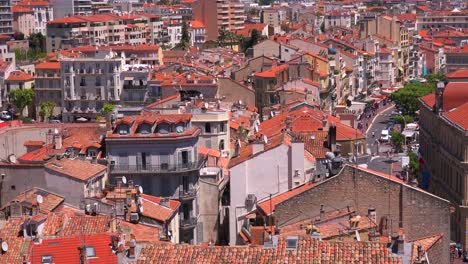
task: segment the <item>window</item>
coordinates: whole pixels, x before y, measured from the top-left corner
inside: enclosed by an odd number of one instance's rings
[[[139,127],[138,129],[138,133],[143,134],[147,134],[151,133],[151,125],[146,123],[142,123]]]
[[[170,125],[166,124],[162,123],[164,124],[160,124],[159,127],[158,133],[163,134],[168,134],[170,131]]]
[[[189,152],[187,151],[181,151],[181,160],[182,164],[188,164],[189,162]]]
[[[221,122],[220,125],[220,132],[225,132],[226,127],[225,122]]]
[[[207,122],[206,124],[205,122],[205,133],[211,133],[211,123]]]
[[[41,263],[44,264],[49,264],[53,263],[53,259],[51,255],[43,255],[41,258]]]
[[[95,248],[91,246],[87,246],[85,247],[86,253],[86,257],[96,257]]]
[[[220,141],[219,146],[219,150],[224,150],[225,147],[224,146],[225,144],[223,139],[221,140]]]
[[[179,133],[183,133],[184,131],[184,123],[178,123],[176,127],[176,132]]]

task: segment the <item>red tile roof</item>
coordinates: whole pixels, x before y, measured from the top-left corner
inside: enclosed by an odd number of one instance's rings
[[[99,175],[103,175],[107,168],[106,166],[99,164],[95,164],[90,161],[77,159],[63,158],[59,160],[57,159],[53,160],[45,165],[47,169],[70,177],[80,181],[86,181],[94,177]]]
[[[22,204],[26,204],[26,207],[30,208],[34,205],[38,205],[40,212],[46,214],[56,209],[60,205],[64,202],[65,198],[56,194],[51,193],[45,190],[41,189],[37,187],[35,187],[22,193],[16,196],[14,200],[18,201]],[[41,195],[44,201],[40,204],[37,203],[37,199],[38,195]],[[11,205],[9,203],[3,207]]]
[[[77,234],[86,235],[92,235],[106,233],[110,231],[110,216],[106,215],[89,216],[79,212],[72,213],[60,212],[58,213],[49,213],[48,217],[43,229],[43,237],[66,237],[73,236]]]
[[[112,252],[112,248],[109,246],[111,243],[111,235],[107,234],[91,235],[86,235],[82,236],[77,233],[72,237],[43,240],[40,244],[34,244],[32,248],[31,261],[33,263],[42,263],[42,256],[48,255],[52,256],[52,263],[59,263],[80,264],[80,256],[78,248],[84,246],[94,247],[96,257],[87,258],[86,263],[93,264],[100,264],[117,263],[117,255]]]
[[[449,79],[468,79],[468,69],[462,69],[447,73],[446,76]]]
[[[14,70],[16,71],[11,72],[7,79],[5,80],[10,81],[30,81],[34,80],[34,77],[24,72],[19,70]]]
[[[36,65],[35,68],[37,71],[38,69],[45,70],[50,70],[48,69],[55,70],[60,70],[60,63],[58,62],[44,62]]]
[[[305,184],[272,197],[272,199],[265,199],[257,204],[257,209],[260,209],[264,214],[268,215],[272,214],[272,213],[275,209],[276,204],[280,203],[305,191],[308,190],[312,189],[316,184],[311,182]]]
[[[413,245],[412,243],[411,261],[410,263],[415,263],[416,260],[418,255],[418,246],[421,246],[422,252],[424,255],[427,251],[428,253],[432,247],[443,238],[443,234],[437,234],[430,236],[412,241]]]
[[[401,257],[393,256],[388,249],[386,243],[368,242],[321,241],[307,237],[301,237],[296,250],[286,250],[286,239],[280,238],[276,247],[268,249],[261,247],[237,247],[215,246],[214,247],[185,245],[180,244],[174,245],[166,243],[144,245],[139,256],[142,263],[202,263],[206,264],[223,263],[244,263],[249,264],[286,263],[381,263],[389,264],[402,263]]]
[[[171,219],[177,211],[180,205],[180,201],[169,199],[169,207],[161,206],[161,198],[144,194],[141,194],[143,208],[145,208],[141,214],[144,216],[155,219],[162,222],[165,222]]]
[[[448,112],[444,113],[444,116],[452,122],[456,124],[465,130],[468,130],[468,102],[465,103],[453,109]]]
[[[193,21],[189,21],[189,23],[190,27],[195,28],[205,28],[205,26],[202,22],[195,20],[191,20]]]
[[[261,72],[255,74],[255,76],[259,77],[268,78],[275,78],[277,74],[282,72],[288,69],[289,67],[289,65],[288,64],[284,64],[279,66],[274,67],[269,70]]]
[[[14,13],[34,13],[34,11],[30,8],[22,6],[16,5],[18,6],[13,6],[11,7],[11,11]]]
[[[0,229],[0,238],[7,242],[8,246],[8,251],[4,254],[0,254],[0,263],[23,264],[23,256],[28,254],[31,243],[31,241],[20,236],[20,232],[22,231],[22,225],[26,219],[20,218],[10,218]]]
[[[18,2],[18,4],[17,5],[33,7],[44,6],[49,6],[52,4],[48,1],[38,0],[23,0],[25,1]]]
[[[45,142],[43,141],[37,141],[29,140],[23,143],[25,144],[22,145],[27,146],[40,146],[40,147],[44,146]]]

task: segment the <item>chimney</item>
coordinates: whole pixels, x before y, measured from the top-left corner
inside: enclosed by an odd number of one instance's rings
[[[324,220],[325,215],[324,206],[322,203],[320,206],[320,221]]]
[[[368,208],[368,218],[374,222],[372,223],[377,223],[376,209],[374,208]]]
[[[135,237],[132,233],[131,238],[129,245],[128,256],[130,258],[135,258],[135,254],[136,242]]]
[[[88,263],[86,261],[86,248],[84,247],[80,247],[78,248],[79,250],[80,264],[84,264]]]
[[[58,150],[62,148],[62,136],[58,129],[54,129],[53,139],[54,149]]]
[[[286,125],[286,131],[290,132],[292,127],[292,118],[291,116],[287,116],[285,121]]]
[[[160,205],[165,207],[170,208],[170,199],[166,197],[163,198],[162,196],[160,200]]]
[[[441,114],[443,111],[443,95],[445,87],[445,83],[441,81],[438,81],[436,85],[435,97],[434,112],[437,114]]]
[[[329,128],[328,133],[328,147],[330,148],[331,152],[335,153],[337,151],[336,146],[336,127],[335,125],[331,125]]]
[[[252,155],[254,155],[260,152],[264,151],[264,142],[261,140],[258,139],[256,140],[252,143]]]

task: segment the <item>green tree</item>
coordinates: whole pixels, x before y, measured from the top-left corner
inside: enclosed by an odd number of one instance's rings
[[[184,21],[182,25],[182,34],[180,42],[177,46],[178,48],[187,49],[190,45],[190,38],[187,26],[187,23]]]
[[[391,98],[396,104],[397,109],[401,111],[403,114],[407,115],[414,116],[416,111],[419,109],[419,105],[418,98],[426,95],[431,93],[435,91],[435,85],[432,83],[407,83],[404,87],[400,89],[391,95]]]
[[[399,152],[398,153],[402,151],[402,147],[404,143],[405,139],[404,135],[401,133],[397,131],[393,131],[391,134],[391,142],[395,149],[395,152]]]
[[[9,93],[10,100],[17,108],[21,116],[23,114],[23,110],[28,106],[32,104],[35,94],[33,90],[31,89],[16,89],[18,90],[14,90]]]
[[[114,111],[115,107],[115,106],[116,105],[107,103],[105,104],[104,105],[102,111],[103,113],[106,117],[111,113]]]
[[[219,28],[218,37],[218,42],[219,46],[224,47],[226,43],[228,32],[225,28],[221,28],[220,30]]]
[[[48,119],[52,116],[53,112],[54,109],[56,105],[54,102],[46,101],[47,102],[42,102],[40,105],[40,110],[39,114],[44,122],[48,121]]]
[[[249,38],[244,39],[242,42],[243,50],[246,51],[250,48],[257,44],[261,37],[259,30],[253,29]]]
[[[428,74],[426,77],[427,83],[434,85],[439,81],[444,81],[446,80],[446,76],[444,74],[440,73],[435,73],[437,74]]]
[[[29,41],[29,45],[30,49],[35,50],[39,52],[46,52],[46,40],[45,36],[41,33],[39,32],[40,33],[35,33],[30,35],[28,39]]]
[[[421,173],[421,168],[417,154],[413,152],[409,152],[408,155],[410,160],[409,163],[408,168],[407,168],[410,178],[409,180],[411,180],[418,177]]]
[[[402,125],[402,126],[406,124],[413,123],[414,121],[413,117],[412,117],[408,115],[401,116],[403,115],[398,115],[393,118],[395,124],[396,123]]]

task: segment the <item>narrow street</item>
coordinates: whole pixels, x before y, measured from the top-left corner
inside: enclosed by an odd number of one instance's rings
[[[378,114],[370,125],[366,132],[368,152],[370,152],[370,158],[365,163],[369,169],[384,173],[391,174],[395,175],[395,172],[401,171],[401,157],[395,153],[391,153],[391,145],[387,143],[380,143],[379,140],[382,130],[389,130],[392,123],[392,119],[394,115],[392,113],[396,108],[392,106]],[[388,156],[390,151],[390,157]]]

